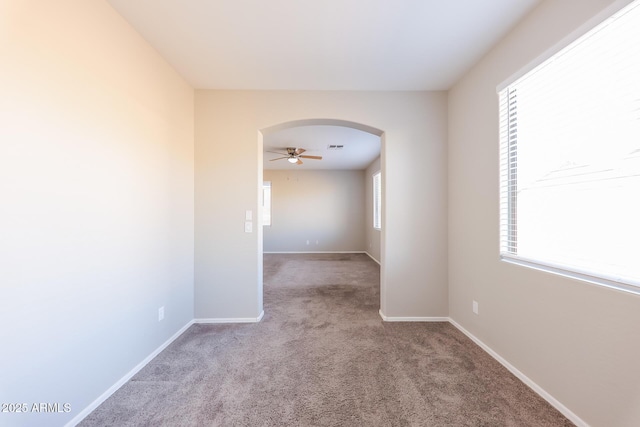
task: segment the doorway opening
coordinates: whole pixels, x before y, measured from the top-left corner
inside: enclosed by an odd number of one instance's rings
[[[308,119],[288,122],[260,130],[258,136],[260,154],[258,231],[259,292],[261,308],[263,296],[264,255],[281,253],[294,254],[366,254],[380,265],[380,306],[384,306],[384,199],[384,132],[370,126],[344,120],[328,119]]]

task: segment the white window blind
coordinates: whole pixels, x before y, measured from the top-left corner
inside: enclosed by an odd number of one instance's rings
[[[381,172],[378,172],[373,175],[373,227],[376,229],[381,229],[381,211],[382,201],[381,176]]]
[[[600,283],[640,287],[640,1],[635,1],[501,91],[499,95],[500,123],[500,249],[502,259],[519,260]]]

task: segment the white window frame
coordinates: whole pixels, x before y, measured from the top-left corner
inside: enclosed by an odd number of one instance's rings
[[[497,90],[500,97],[500,200],[500,257],[502,261],[530,268],[615,289],[640,295],[640,280],[608,276],[598,272],[583,270],[543,260],[525,258],[517,255],[517,248],[513,247],[509,234],[517,233],[517,199],[514,195],[514,190],[517,180],[509,180],[509,176],[513,174],[515,165],[517,161],[513,156],[517,150],[517,138],[511,138],[510,119],[513,112],[509,110],[509,101],[515,94],[508,91],[510,85],[537,68],[558,53],[607,20],[625,10],[627,6],[633,4],[638,7],[636,2],[630,2],[626,0],[619,0],[604,10],[552,48],[498,86]]]
[[[373,209],[373,228],[376,230],[382,230],[382,180],[381,171],[377,171],[372,175]]]
[[[263,226],[268,226],[269,228],[272,224],[272,186],[271,181],[264,181],[262,189],[263,193],[262,202],[262,218]]]

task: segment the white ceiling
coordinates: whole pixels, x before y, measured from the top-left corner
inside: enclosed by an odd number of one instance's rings
[[[446,90],[498,40],[541,0],[134,0],[108,0],[111,4],[195,88],[265,90]]]
[[[341,126],[317,125],[301,126],[282,130],[265,135],[263,140],[264,150],[264,169],[290,169],[294,170],[323,169],[344,169],[359,170],[364,169],[380,155],[380,137],[363,131]],[[307,150],[303,155],[323,156],[322,160],[308,159],[302,159],[303,165],[290,164],[286,159],[271,161],[282,156],[267,151],[286,152],[286,147],[303,148]],[[342,150],[330,150],[326,147],[330,145],[344,145]]]
[[[107,0],[194,88],[208,89],[281,90],[446,90],[453,84],[529,11],[542,0],[134,0]],[[302,126],[265,135],[264,150],[285,151],[286,147],[306,148],[308,155],[322,155],[324,160],[304,160],[304,165],[293,165],[284,160],[269,162],[278,155],[265,153],[264,169],[364,169],[380,154],[379,137],[346,127],[334,126]],[[327,151],[329,143],[346,146],[340,151]]]

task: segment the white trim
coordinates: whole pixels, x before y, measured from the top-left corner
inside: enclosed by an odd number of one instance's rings
[[[447,317],[393,317],[384,315],[380,308],[379,313],[384,322],[448,322],[450,319]]]
[[[258,317],[254,318],[206,318],[194,319],[194,324],[217,324],[250,323],[257,323],[261,321],[264,315],[264,311],[262,311]]]
[[[143,368],[152,360],[190,327],[195,323],[191,320],[184,326],[137,365],[96,399],[86,407],[73,418],[65,424],[65,427],[73,427],[78,424],[99,406]]]
[[[190,321],[131,370],[79,413],[75,417],[65,424],[65,427],[73,427],[78,424],[126,383],[160,353],[188,329],[192,324],[212,324],[235,323],[256,323],[261,321],[264,316],[263,310],[257,318],[222,318],[194,319]]]
[[[483,342],[468,331],[454,320],[448,317],[387,317],[380,308],[379,313],[384,322],[448,322],[459,330],[512,373],[520,380],[550,404],[578,427],[589,427],[588,424],[541,387]],[[65,427],[74,427],[105,401],[183,333],[193,324],[249,323],[260,322],[265,314],[263,310],[257,318],[223,318],[195,319],[190,321],[130,371],[79,413],[75,417],[65,424]]]
[[[535,392],[544,399],[578,427],[589,427],[588,424],[541,387],[511,364],[505,359],[483,342],[472,334],[451,318],[449,318],[449,322],[479,346]]]
[[[510,76],[497,86],[497,92],[500,92],[508,86],[550,58],[600,24],[605,20],[619,11],[624,7],[630,4],[633,0],[616,0],[594,16],[562,39],[526,65]]]
[[[637,295],[640,295],[640,282],[629,278],[611,277],[604,275],[600,275],[596,272],[591,272],[571,267],[566,267],[560,264],[556,264],[551,262],[535,260],[504,253],[500,255],[501,261],[516,265],[518,265],[540,271],[561,276],[568,278],[617,290]]]
[[[365,251],[364,253],[367,255],[375,262],[379,265],[381,265],[381,262],[379,261],[370,254],[369,252]]]
[[[263,252],[263,254],[362,254],[367,253],[364,251],[270,251],[266,252]]]

